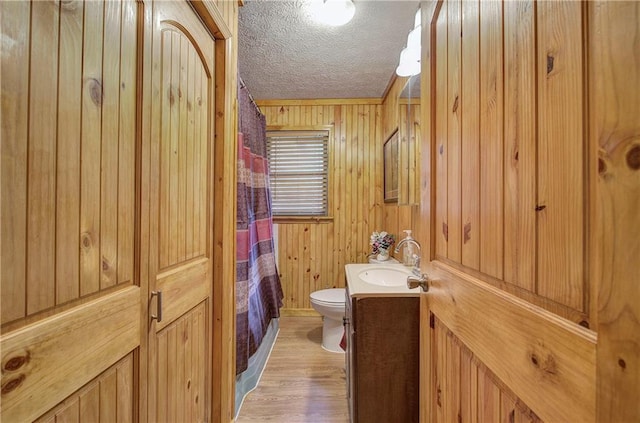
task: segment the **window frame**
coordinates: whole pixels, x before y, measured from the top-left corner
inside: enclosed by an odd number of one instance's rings
[[[333,125],[305,125],[299,126],[277,125],[268,125],[265,132],[284,131],[328,131],[327,146],[327,214],[323,216],[315,215],[274,215],[272,212],[272,219],[274,223],[328,223],[333,221],[333,211],[332,207],[333,201],[333,156],[334,134],[335,129]],[[271,182],[271,167],[269,177]]]

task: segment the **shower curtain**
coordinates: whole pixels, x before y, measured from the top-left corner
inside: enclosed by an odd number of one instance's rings
[[[266,119],[260,112],[240,78],[238,92],[239,119],[237,180],[237,263],[236,298],[236,336],[237,340],[236,363],[236,374],[242,373],[247,367],[248,360],[256,351],[262,341],[272,318],[279,317],[279,310],[282,305],[283,293],[275,262],[273,231],[266,151]]]

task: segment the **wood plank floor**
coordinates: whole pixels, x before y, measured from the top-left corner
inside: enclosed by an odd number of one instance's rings
[[[346,384],[344,354],[326,352],[321,346],[322,322],[320,317],[281,317],[280,322],[280,332],[257,389],[247,395],[236,422],[240,423],[255,422],[303,423],[347,423],[349,420],[346,396]]]

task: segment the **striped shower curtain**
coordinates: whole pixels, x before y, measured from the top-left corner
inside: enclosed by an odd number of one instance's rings
[[[236,330],[237,345],[236,358],[236,374],[242,373],[247,367],[249,357],[254,354],[262,341],[272,318],[279,317],[279,310],[282,305],[283,294],[279,277],[277,272],[274,252],[273,231],[266,150],[266,120],[252,100],[246,88],[241,84],[238,89],[239,121],[237,179],[237,233]]]

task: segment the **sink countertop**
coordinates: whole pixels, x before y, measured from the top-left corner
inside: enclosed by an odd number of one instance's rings
[[[408,289],[406,285],[398,286],[381,286],[368,283],[364,281],[358,276],[360,272],[368,269],[383,268],[387,268],[401,270],[407,273],[407,276],[411,275],[411,269],[401,264],[368,264],[349,264],[345,265],[345,271],[348,290],[351,297],[369,297],[382,296],[386,297],[393,296],[416,297],[420,295],[420,288]]]

